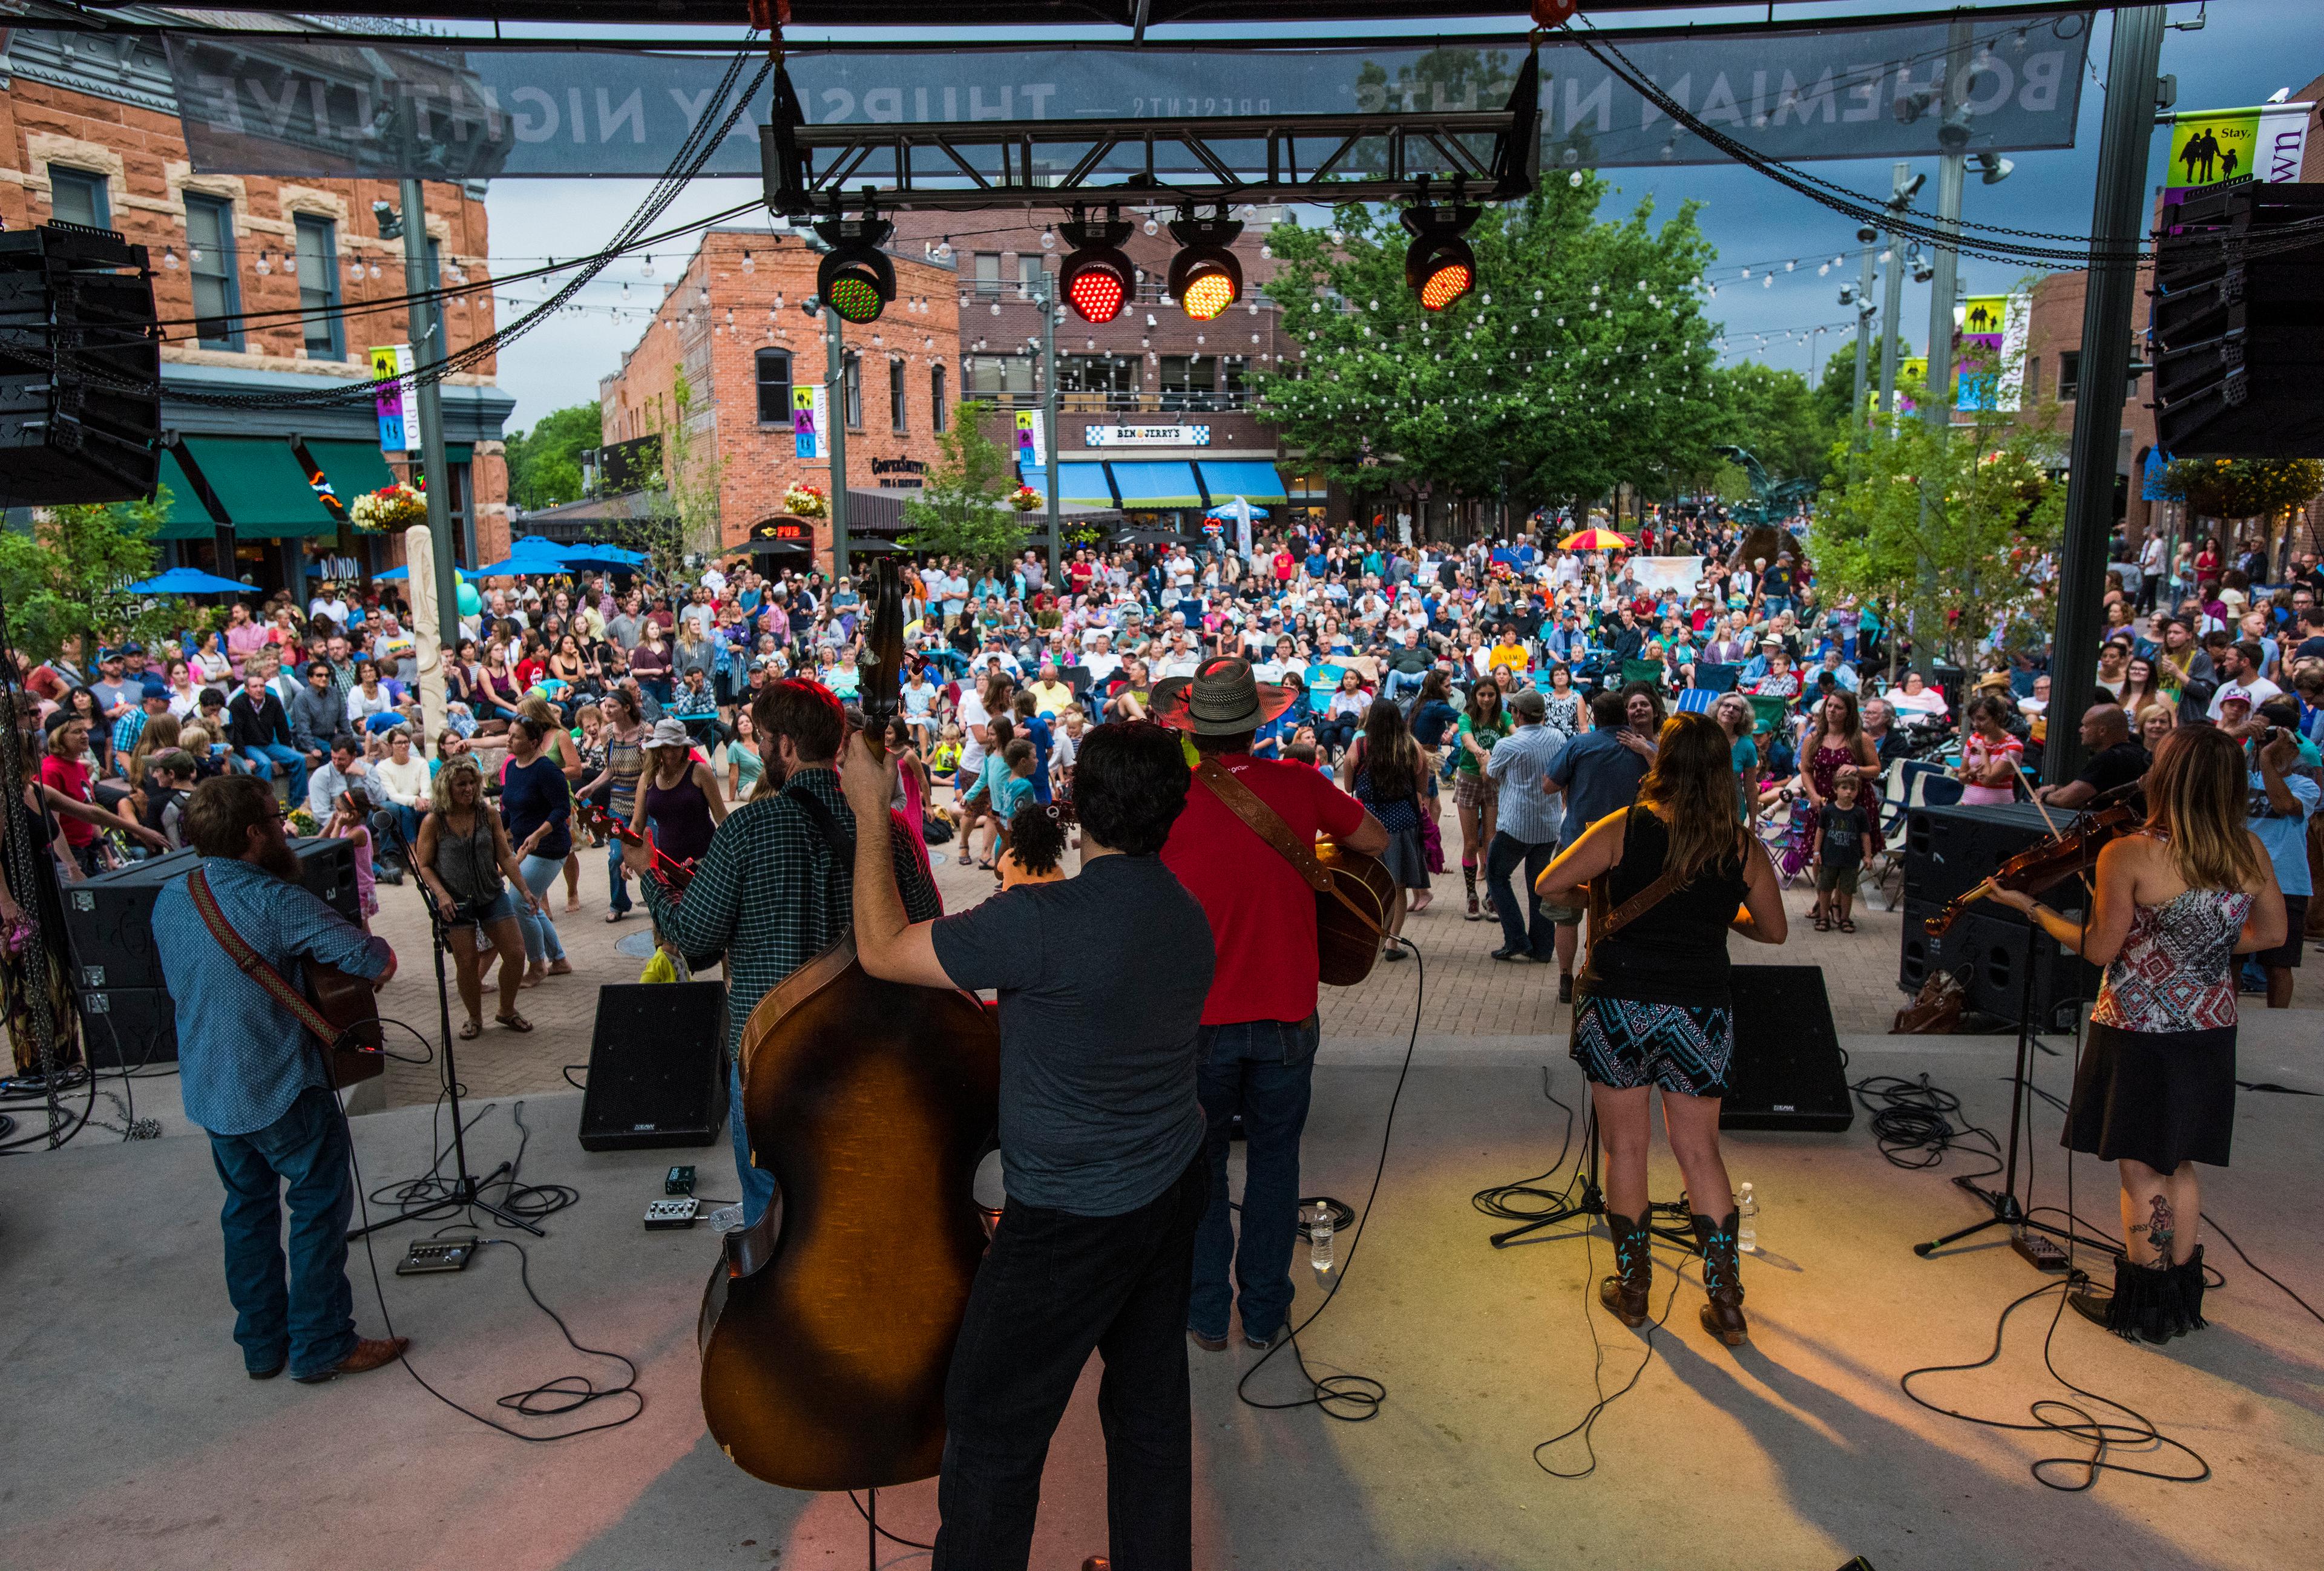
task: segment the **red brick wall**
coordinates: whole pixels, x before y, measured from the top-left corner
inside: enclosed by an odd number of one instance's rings
[[[603,437],[609,444],[660,430],[674,416],[672,388],[681,364],[688,380],[697,447],[718,457],[720,544],[733,546],[761,520],[783,512],[783,493],[802,481],[830,489],[828,459],[798,459],[788,421],[761,423],[757,405],[757,354],[765,347],[788,351],[794,384],[822,384],[825,356],[821,319],[803,315],[798,302],[813,292],[820,256],[793,234],[718,230],[707,233],[620,371],[600,382]],[[853,488],[880,489],[873,461],[906,458],[933,467],[937,457],[929,367],[944,365],[948,404],[962,398],[954,277],[949,269],[896,257],[898,296],[877,323],[845,327],[844,341],[862,360],[862,421],[847,432],[849,485]],[[906,393],[906,430],[891,428],[887,366],[891,358],[903,361]],[[828,521],[817,527],[818,549],[829,550]]]

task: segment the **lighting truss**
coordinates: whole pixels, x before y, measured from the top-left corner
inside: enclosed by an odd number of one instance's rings
[[[774,120],[761,129],[765,199],[772,210],[792,216],[869,199],[882,209],[951,211],[1082,205],[1405,202],[1425,199],[1426,186],[1457,180],[1475,200],[1511,200],[1532,192],[1538,163],[1538,69],[1529,56],[1506,106],[1498,110],[1296,116],[1152,117],[1113,121],[1068,120],[806,124],[786,75],[777,83]],[[1200,171],[1171,181],[1162,174],[1183,170]]]

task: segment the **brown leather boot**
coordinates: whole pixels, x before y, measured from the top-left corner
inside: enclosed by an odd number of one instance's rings
[[[1609,1211],[1607,1220],[1615,1243],[1617,1272],[1602,1279],[1599,1294],[1602,1307],[1633,1329],[1646,1323],[1650,1317],[1649,1292],[1652,1273],[1651,1236],[1644,1227],[1644,1218],[1637,1222]]]
[[[1691,1218],[1703,1262],[1703,1275],[1709,1300],[1699,1313],[1704,1329],[1728,1347],[1742,1346],[1748,1339],[1748,1324],[1741,1308],[1744,1295],[1739,1278],[1737,1237],[1738,1215],[1730,1210],[1717,1224],[1698,1213]]]
[[[292,1376],[299,1383],[322,1383],[339,1376],[369,1372],[397,1361],[409,1347],[409,1337],[361,1339],[348,1354],[337,1364],[311,1374]]]

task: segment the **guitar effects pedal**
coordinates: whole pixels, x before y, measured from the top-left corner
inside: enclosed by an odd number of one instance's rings
[[[669,1196],[689,1196],[693,1194],[696,1183],[696,1169],[691,1165],[674,1165],[669,1169],[665,1178],[664,1193]]]
[[[691,1228],[698,1218],[701,1202],[689,1197],[682,1198],[666,1198],[650,1202],[645,1211],[643,1221],[646,1228],[651,1230]]]
[[[456,1273],[463,1270],[473,1257],[477,1243],[475,1237],[450,1237],[416,1241],[410,1243],[406,1255],[394,1268],[397,1275]]]

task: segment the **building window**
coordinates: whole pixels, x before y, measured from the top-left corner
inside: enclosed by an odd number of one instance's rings
[[[51,217],[56,221],[98,228],[110,228],[109,192],[106,178],[100,174],[51,163],[48,170],[51,185]]]
[[[1220,363],[1217,356],[1165,356],[1159,359],[1159,385],[1163,409],[1169,411],[1201,411],[1222,407],[1219,383]]]
[[[185,197],[190,285],[198,342],[204,347],[235,349],[240,347],[238,276],[235,250],[231,202],[224,199],[190,193]]]
[[[891,428],[895,433],[904,433],[908,429],[905,362],[891,357],[889,362],[889,381]]]
[[[338,310],[339,301],[335,224],[327,218],[300,215],[295,217],[297,273],[305,348],[310,356],[337,359],[345,354]]]
[[[1021,254],[1018,256],[1019,267],[1019,284],[1020,291],[1028,295],[1038,292],[1045,269],[1042,258],[1038,254]]]
[[[1030,356],[979,354],[968,370],[969,395],[977,399],[1003,399],[1031,396],[1034,381],[1033,366]]]
[[[938,435],[945,433],[948,426],[948,411],[946,368],[939,363],[930,367],[930,388],[933,430]]]
[[[759,422],[762,425],[789,425],[793,420],[791,365],[790,356],[783,350],[768,348],[757,351],[755,363]]]
[[[1136,357],[1099,354],[1059,356],[1059,390],[1064,393],[1086,395],[1072,402],[1069,407],[1126,411],[1137,408],[1140,362]]]
[[[995,252],[978,252],[973,254],[973,274],[976,293],[983,295],[998,295],[1001,291],[1001,254]]]
[[[2058,397],[2061,402],[2072,402],[2076,400],[2078,388],[2080,355],[2079,351],[2062,351],[2059,356],[2059,384]]]
[[[862,430],[863,416],[860,356],[851,353],[846,356],[844,363],[844,420],[846,428],[853,430]]]
[[[2024,375],[2024,384],[2030,401],[2038,402],[2041,395],[2042,381],[2042,357],[2038,355],[2028,356]]]

